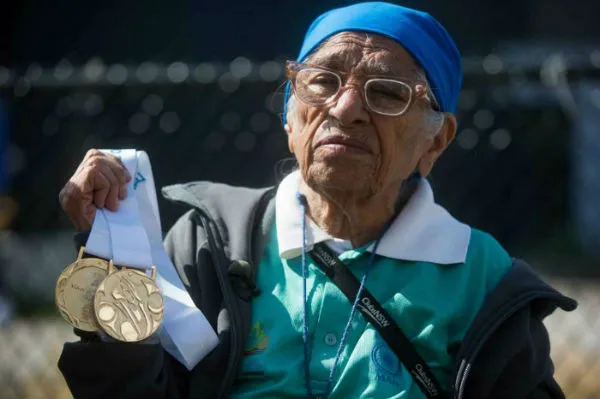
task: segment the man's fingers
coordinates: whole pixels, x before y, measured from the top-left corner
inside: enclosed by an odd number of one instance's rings
[[[93,202],[97,209],[103,209],[105,206],[106,199],[108,192],[109,189],[107,185],[107,187],[103,189],[96,190],[93,195]]]
[[[91,158],[99,156],[101,156],[105,153],[97,149],[93,148],[89,150],[88,150],[85,155],[83,161],[85,161]]]
[[[106,170],[110,169],[112,173],[106,177],[111,177],[114,175],[119,182],[123,184],[131,180],[131,178],[127,170],[119,158],[111,154],[100,153],[100,155],[96,156],[91,156],[86,162],[87,165],[94,170],[99,169],[106,175]]]
[[[120,158],[116,157],[115,157],[117,162],[123,173],[125,179],[125,183],[127,183],[132,180],[132,177],[127,169],[125,165]]]
[[[99,171],[95,171],[94,174],[95,189],[93,193],[93,202],[96,207],[100,209],[104,208],[106,201],[107,196],[109,192],[111,184],[107,177]]]
[[[75,173],[75,175],[81,174],[85,168],[90,167],[93,169],[100,167],[107,166],[111,168],[113,172],[122,183],[126,183],[130,181],[131,177],[121,159],[113,154],[100,151],[95,149],[91,149],[86,154],[83,160]]]
[[[118,201],[119,189],[121,184],[117,175],[114,169],[105,164],[101,164],[96,167],[99,173],[108,183],[105,191],[105,186],[101,183],[98,187],[104,196],[105,192],[104,205],[106,207],[112,211],[116,211],[118,208]]]
[[[127,194],[127,186],[125,185],[121,185],[119,188],[119,198],[120,200],[124,200],[126,198]]]
[[[132,178],[129,173],[126,167],[120,158],[112,154],[105,154],[107,163],[113,170],[113,171],[120,181],[122,183],[128,183]]]
[[[106,208],[112,211],[116,211],[118,209],[119,205],[119,197],[118,199],[119,191],[119,186],[113,185],[110,186],[110,187],[107,195],[105,204]]]
[[[76,175],[80,174],[83,170],[84,169],[92,163],[94,158],[100,158],[105,154],[100,151],[96,149],[91,149],[86,152],[86,154],[74,174],[75,175]]]

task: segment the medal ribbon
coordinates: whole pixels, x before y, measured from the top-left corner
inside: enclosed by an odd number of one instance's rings
[[[127,197],[120,202],[118,211],[114,212],[103,209],[98,210],[86,246],[86,253],[113,260],[116,265],[132,267],[148,271],[153,265],[157,268],[156,281],[162,292],[164,300],[164,320],[158,332],[162,347],[190,370],[211,351],[218,345],[218,337],[203,313],[196,307],[178,275],[174,266],[164,249],[155,185],[149,158],[144,151],[129,150],[102,150],[120,158],[132,177],[127,186]]]

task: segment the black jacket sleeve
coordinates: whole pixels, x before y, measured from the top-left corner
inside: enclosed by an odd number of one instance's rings
[[[548,333],[543,323],[543,316],[536,308],[536,303],[534,302],[515,313],[498,328],[485,343],[476,359],[471,365],[471,374],[464,398],[511,399],[564,399],[565,395],[553,377],[554,369],[550,354],[550,342]]]
[[[103,342],[97,334],[76,330],[76,334],[82,339],[78,342],[71,342],[64,345],[58,365],[74,398],[79,399],[183,399],[188,398],[189,388],[189,371],[163,349],[161,345],[150,340],[144,343]],[[75,242],[77,249],[86,242],[89,232],[75,234]],[[174,242],[170,242],[169,252],[173,253]]]
[[[563,295],[543,281],[526,263],[515,258],[513,265],[494,290],[490,293],[464,338],[456,358],[455,397],[459,399],[565,399],[564,394],[554,378],[554,368],[550,353],[550,341],[548,332],[543,322],[545,318],[559,308],[565,311],[573,311],[577,305],[576,301]]]
[[[187,369],[165,352],[160,344],[109,343],[98,341],[82,341],[65,344],[58,365],[74,398],[79,399],[176,399],[185,398],[187,394]]]

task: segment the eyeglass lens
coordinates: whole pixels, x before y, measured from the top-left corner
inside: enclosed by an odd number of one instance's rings
[[[411,88],[406,84],[398,81],[380,78],[375,78],[367,81],[364,88],[365,92],[365,97],[369,107],[372,111],[388,115],[399,114],[405,111],[409,104],[411,99]],[[325,104],[333,97],[337,94],[341,86],[341,80],[339,76],[332,72],[313,68],[306,68],[299,71],[296,76],[296,93],[302,101],[315,105]]]

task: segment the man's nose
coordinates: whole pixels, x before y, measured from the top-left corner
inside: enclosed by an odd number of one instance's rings
[[[349,87],[345,88],[342,88],[342,92],[336,101],[329,110],[329,114],[338,120],[343,125],[349,126],[351,125],[368,123],[370,119],[370,116],[363,101],[360,91],[355,87]]]

